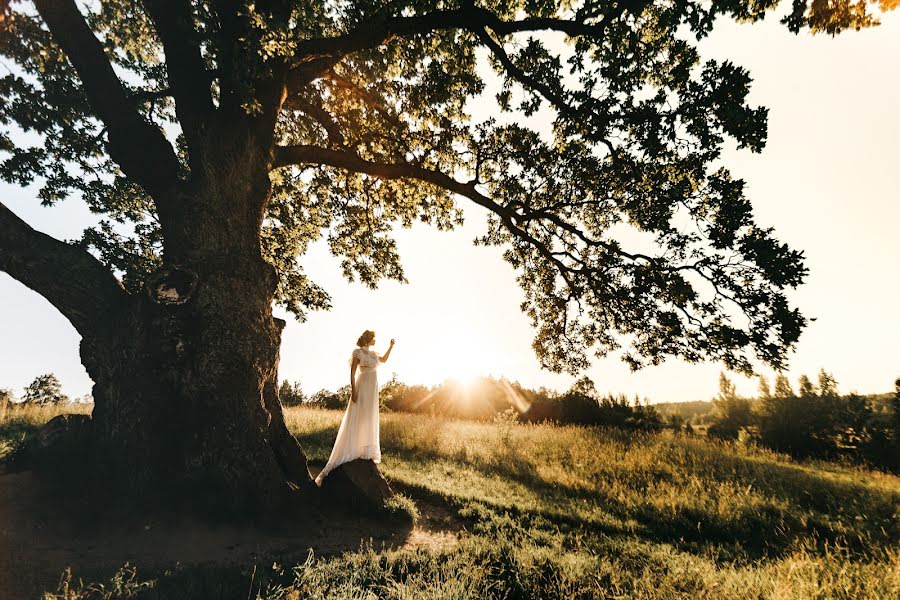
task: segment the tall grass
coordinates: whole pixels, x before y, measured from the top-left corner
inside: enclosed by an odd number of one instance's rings
[[[117,583],[63,589],[66,598],[178,598],[203,597],[280,599],[303,598],[887,598],[900,594],[900,477],[827,463],[799,464],[771,451],[668,433],[638,434],[584,427],[457,421],[422,415],[387,413],[381,416],[382,472],[425,510],[435,502],[449,508],[465,526],[458,544],[435,550],[415,549],[379,550],[367,547],[332,558],[312,556],[302,564],[272,567],[271,562],[239,567],[182,567],[148,580],[119,573]],[[306,408],[286,409],[286,421],[313,461],[326,461],[342,412]],[[0,419],[0,440],[10,431]]]
[[[11,404],[0,404],[0,458],[6,455],[17,445],[21,443],[28,434],[54,417],[63,414],[90,414],[94,405],[79,403],[64,403],[39,405],[31,404],[9,403]]]
[[[701,437],[677,437],[667,433],[632,433],[574,426],[518,425],[507,431],[506,426],[394,413],[382,415],[383,470],[390,479],[439,494],[450,501],[478,500],[499,508],[525,511],[559,521],[576,522],[602,531],[635,534],[676,543],[739,543],[747,555],[781,552],[812,540],[844,544],[860,552],[899,537],[900,478],[863,469],[801,465],[768,450],[723,443]],[[335,411],[293,409],[288,413],[289,425],[313,458],[326,459],[341,414]]]

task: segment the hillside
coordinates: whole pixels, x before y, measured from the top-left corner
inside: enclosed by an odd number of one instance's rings
[[[357,551],[341,553],[316,548],[306,559],[287,559],[271,549],[236,564],[196,565],[176,554],[165,557],[183,564],[172,569],[146,568],[138,560],[119,574],[118,584],[97,568],[89,573],[104,583],[103,594],[77,585],[77,570],[66,598],[346,598],[350,597],[431,598],[886,598],[900,592],[900,551],[890,543],[900,538],[900,477],[828,464],[797,464],[770,452],[666,433],[638,435],[590,428],[456,421],[418,415],[382,414],[382,471],[398,490],[417,505],[418,521],[405,540],[356,544]],[[325,462],[342,413],[337,411],[293,407],[287,411],[288,424],[317,466]],[[28,431],[29,425],[6,416],[0,426],[0,454],[10,438]],[[332,524],[323,524],[325,540]]]

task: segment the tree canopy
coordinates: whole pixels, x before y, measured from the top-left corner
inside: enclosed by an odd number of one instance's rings
[[[0,176],[5,182],[36,186],[39,201],[48,206],[78,196],[102,219],[69,244],[42,239],[42,251],[55,252],[36,276],[25,224],[0,204],[0,267],[44,294],[55,284],[51,280],[76,264],[97,283],[89,292],[101,311],[104,297],[139,292],[148,274],[163,264],[167,250],[161,224],[171,214],[190,214],[180,193],[200,177],[218,140],[234,144],[238,125],[264,141],[271,190],[262,208],[260,232],[263,255],[278,271],[276,301],[303,320],[306,311],[330,307],[329,294],[306,276],[298,259],[315,239],[325,238],[348,278],[373,287],[383,278],[405,279],[392,231],[419,221],[450,229],[462,220],[461,200],[482,206],[491,217],[479,243],[502,246],[524,292],[522,307],[537,330],[534,347],[544,368],[574,371],[585,368],[591,352],[601,356],[617,350],[634,369],[674,355],[692,361],[711,358],[747,372],[754,357],[779,368],[807,321],[784,295],[807,275],[802,254],[777,240],[772,229],[756,224],[742,180],[733,178],[720,159],[727,139],[755,153],[765,146],[767,109],[747,105],[751,74],[729,61],[701,60],[696,47],[719,17],[759,21],[779,0],[560,2],[500,0],[249,1],[107,0],[78,5],[74,0],[1,2],[0,51],[6,68],[0,80]],[[790,29],[829,33],[876,24],[865,1],[796,0],[784,22]],[[473,120],[472,102],[495,102],[494,117]],[[500,88],[487,98],[488,74],[479,68],[479,56],[490,67]],[[55,304],[76,324],[83,314],[59,300]],[[535,126],[537,112],[550,117],[550,135]],[[893,8],[896,0],[880,0],[881,9]]]

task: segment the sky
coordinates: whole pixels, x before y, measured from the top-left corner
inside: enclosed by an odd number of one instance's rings
[[[722,19],[700,48],[704,58],[728,59],[748,69],[754,80],[748,103],[769,107],[768,143],[761,154],[728,149],[723,160],[735,176],[744,179],[759,224],[774,227],[781,240],[804,252],[810,272],[806,284],[788,296],[809,317],[814,317],[790,357],[788,375],[793,380],[824,368],[834,374],[843,392],[889,392],[900,373],[900,234],[900,149],[900,11],[883,15],[881,27],[833,37],[790,34],[772,14],[762,23],[746,26]],[[385,281],[375,291],[343,280],[338,263],[319,242],[300,260],[309,275],[332,295],[332,311],[311,313],[303,324],[276,307],[275,314],[285,319],[279,378],[299,382],[307,393],[348,384],[348,358],[364,328],[377,331],[376,350],[384,351],[392,337],[397,341],[389,362],[381,368],[383,381],[393,373],[408,383],[435,384],[449,377],[464,379],[481,374],[507,377],[530,387],[568,388],[574,377],[541,370],[531,347],[533,331],[519,307],[522,297],[513,269],[501,259],[502,248],[475,247],[471,241],[484,231],[484,211],[461,200],[466,217],[465,226],[443,233],[422,224],[395,234],[409,284]],[[11,388],[17,397],[34,377],[50,371],[60,378],[64,392],[73,397],[89,393],[92,383],[79,361],[77,332],[45,299],[0,272],[0,388]],[[721,364],[691,365],[675,359],[634,373],[614,355],[594,361],[587,373],[601,392],[623,393],[657,402],[709,399],[716,394]],[[0,184],[0,200],[34,227],[63,240],[77,237],[95,219],[76,197],[51,208],[40,207],[31,190]],[[731,373],[740,393],[754,394],[757,381]]]

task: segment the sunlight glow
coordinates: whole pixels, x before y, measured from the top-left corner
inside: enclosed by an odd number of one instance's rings
[[[470,388],[476,384],[479,378],[491,376],[499,377],[504,371],[505,362],[499,354],[486,345],[484,340],[474,335],[466,335],[467,332],[457,330],[441,339],[435,339],[430,348],[418,348],[412,353],[403,353],[402,359],[399,355],[395,368],[401,380],[405,381],[435,385],[448,381],[452,381],[465,388]]]

